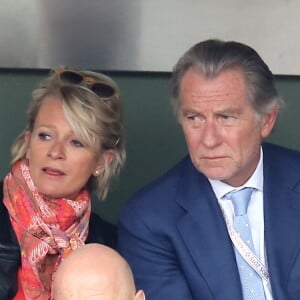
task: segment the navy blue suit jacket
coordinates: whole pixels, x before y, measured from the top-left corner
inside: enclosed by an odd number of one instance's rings
[[[176,166],[163,176],[137,193],[126,205],[121,214],[119,225],[119,251],[129,262],[133,270],[137,287],[144,289],[148,300],[187,300],[191,299],[202,300],[242,300],[242,291],[232,243],[229,237],[224,220],[213,191],[206,177],[195,169],[188,156]],[[263,148],[264,154],[264,207],[265,241],[269,272],[274,300],[300,300],[300,153],[270,144],[264,144]]]

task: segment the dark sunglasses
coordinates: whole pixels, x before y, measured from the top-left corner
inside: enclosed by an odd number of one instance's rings
[[[110,98],[118,94],[118,92],[111,86],[107,83],[96,78],[73,71],[69,70],[64,70],[62,71],[57,73],[58,78],[63,82],[74,84],[79,84],[77,85],[83,84],[87,85],[89,89],[95,93],[98,96],[102,98]]]

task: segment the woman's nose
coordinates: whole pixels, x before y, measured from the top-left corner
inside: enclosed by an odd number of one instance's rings
[[[54,159],[63,159],[65,156],[65,151],[64,146],[62,142],[56,141],[51,146],[48,152],[48,156],[52,157]]]

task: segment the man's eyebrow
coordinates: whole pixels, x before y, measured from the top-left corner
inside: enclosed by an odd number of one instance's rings
[[[237,108],[227,108],[223,109],[215,111],[215,114],[232,114],[237,115],[241,114],[242,110],[243,109]]]

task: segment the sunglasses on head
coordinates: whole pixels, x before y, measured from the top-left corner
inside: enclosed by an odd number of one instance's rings
[[[64,70],[62,71],[57,73],[58,77],[62,82],[81,85],[79,84],[82,84],[87,85],[89,89],[95,93],[98,96],[102,98],[110,98],[114,96],[118,93],[114,88],[107,83],[98,79],[88,75],[84,75],[78,72],[73,71],[69,70]]]

